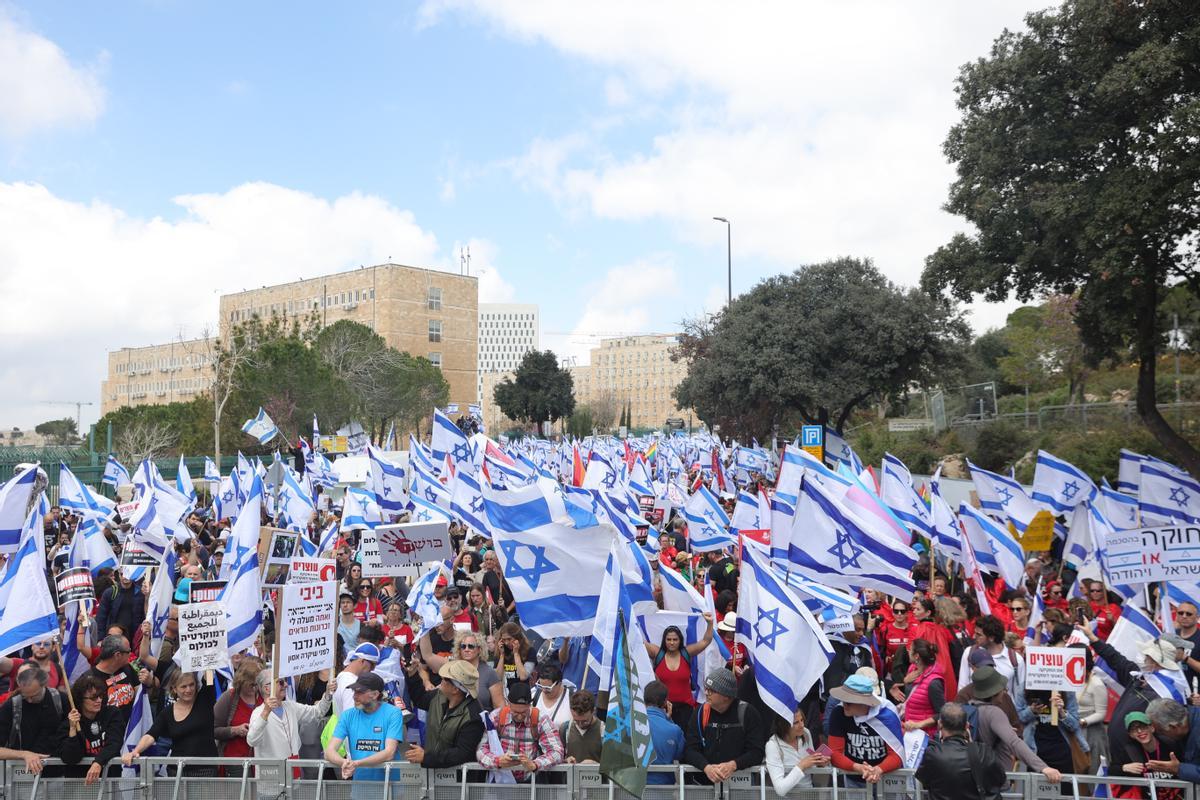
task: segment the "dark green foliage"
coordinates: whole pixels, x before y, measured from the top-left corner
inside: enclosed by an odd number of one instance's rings
[[[560,367],[556,356],[551,350],[527,352],[515,372],[515,380],[506,379],[495,387],[494,400],[505,415],[514,420],[536,423],[548,420],[555,421],[571,414],[575,406],[572,377],[568,371]]]

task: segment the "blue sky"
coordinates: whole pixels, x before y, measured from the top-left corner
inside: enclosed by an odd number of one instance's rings
[[[106,350],[196,335],[215,315],[217,294],[384,260],[455,269],[459,246],[469,243],[484,299],[539,303],[545,345],[583,360],[598,334],[674,330],[682,318],[720,307],[725,291],[725,232],[712,215],[733,220],[734,292],[770,274],[838,255],[870,256],[896,282],[915,283],[924,257],[962,226],[938,209],[952,174],[939,145],[954,117],[952,83],[958,64],[983,54],[1002,27],[1019,25],[1026,7],[1011,2],[855,4],[581,3],[455,0],[400,4],[127,2],[120,4],[0,3],[0,170],[0,172],[0,293],[26,299],[1,320],[0,379],[25,389],[0,400],[0,425],[32,425],[49,415],[41,399],[97,399]],[[1005,306],[972,309],[977,328],[1001,322]]]

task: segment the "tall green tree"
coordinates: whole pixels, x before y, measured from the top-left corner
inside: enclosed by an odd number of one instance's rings
[[[1128,350],[1138,362],[1137,410],[1145,426],[1192,474],[1200,474],[1200,453],[1167,423],[1156,407],[1156,361],[1165,339],[1159,309],[1165,290],[1182,283],[1194,294],[1200,291],[1200,252],[1195,239],[1200,220],[1195,188],[1200,182],[1200,15],[1188,0],[1067,0],[1059,8],[1027,15],[1027,30],[1002,32],[988,56],[963,66],[956,87],[962,118],[950,131],[943,149],[958,171],[945,208],[974,224],[976,233],[958,235],[928,258],[922,284],[933,293],[947,288],[960,300],[979,295],[998,302],[1015,293],[1021,300],[1048,291],[1079,295],[1075,316],[1091,362]]]
[[[679,408],[694,408],[705,423],[721,425],[723,433],[763,436],[798,417],[810,423],[828,424],[841,431],[852,411],[872,400],[896,399],[914,384],[927,386],[963,364],[969,330],[954,304],[913,289],[906,290],[892,284],[867,260],[842,258],[766,279],[734,301],[719,318],[689,322],[672,357],[688,362],[688,374],[674,392]]]
[[[552,422],[571,414],[575,406],[573,391],[573,379],[569,371],[560,367],[556,356],[551,350],[527,352],[514,374],[515,380],[507,378],[496,386],[493,398],[503,413],[511,419],[535,424],[548,420]]]
[[[35,426],[35,433],[45,436],[56,444],[69,444],[79,440],[76,419],[67,417],[65,418],[46,421]]]

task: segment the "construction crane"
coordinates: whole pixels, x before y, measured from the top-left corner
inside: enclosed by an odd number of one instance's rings
[[[81,427],[81,408],[85,405],[90,406],[95,404],[93,402],[83,401],[41,401],[42,404],[61,405],[74,405],[76,408],[76,421],[77,425],[76,434],[82,436]]]

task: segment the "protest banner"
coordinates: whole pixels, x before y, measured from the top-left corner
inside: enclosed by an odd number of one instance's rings
[[[278,645],[277,674],[279,678],[320,671],[329,667],[333,660],[336,641],[337,613],[337,583],[332,581],[306,584],[287,584],[282,588],[278,629]]]
[[[197,603],[212,602],[217,600],[228,581],[224,580],[216,580],[214,581],[193,581],[189,586],[189,603]]]
[[[1200,579],[1200,526],[1181,524],[1147,527],[1111,532],[1107,535],[1102,557],[1109,584],[1132,584],[1165,581],[1178,581],[1193,583]]]
[[[379,562],[386,571],[383,575],[394,574],[397,568],[417,565],[453,557],[447,521],[433,521],[379,526],[373,532]],[[364,575],[366,575],[365,553],[364,549]],[[363,540],[365,548],[366,538],[364,534]]]
[[[159,566],[161,562],[160,558],[153,553],[147,550],[135,541],[131,534],[123,543],[120,561],[120,566],[125,567],[150,566]]]
[[[83,600],[94,600],[95,596],[91,573],[89,569],[85,567],[67,569],[55,577],[55,585],[58,604],[60,608],[71,602]]]
[[[288,584],[309,584],[336,580],[337,564],[336,559],[306,558],[293,558],[291,562],[290,576],[288,580]]]
[[[293,531],[266,526],[260,529],[259,551],[261,555],[262,584],[264,587],[277,588],[287,583],[290,572],[292,559],[296,552],[300,533]]]
[[[194,672],[220,668],[229,665],[225,609],[222,602],[186,603],[179,607],[179,648],[176,656],[183,672]]]
[[[1076,692],[1082,689],[1086,681],[1086,657],[1083,649],[1070,647],[1041,647],[1027,646],[1025,651],[1026,661],[1026,689]]]
[[[1054,517],[1049,511],[1040,510],[1035,515],[1020,538],[1021,546],[1025,553],[1041,552],[1049,550],[1054,537]]]

